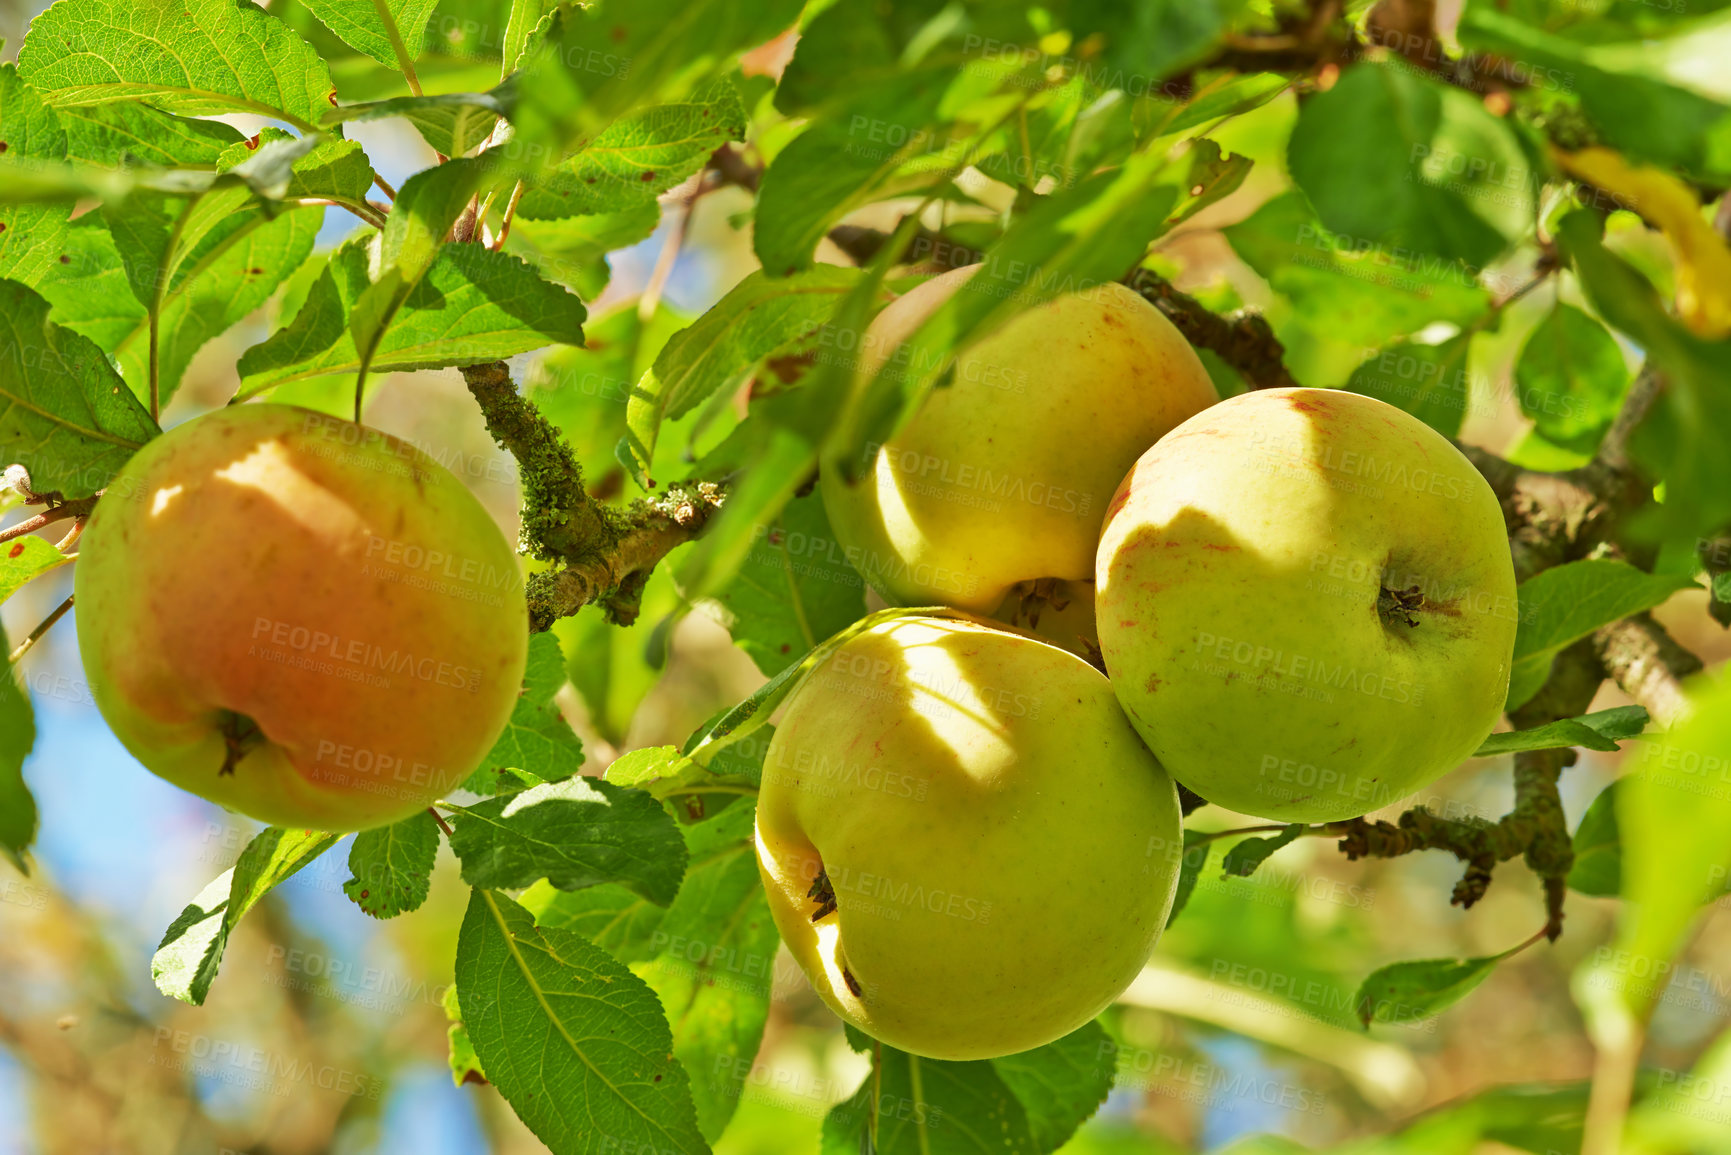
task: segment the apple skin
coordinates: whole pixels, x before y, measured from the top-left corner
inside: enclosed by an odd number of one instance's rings
[[[376,431],[291,406],[250,404],[223,409],[179,425],[143,446],[113,481],[91,517],[76,566],[75,593],[82,660],[95,701],[117,737],[149,770],[193,793],[267,823],[333,831],[364,829],[401,820],[453,789],[477,766],[504,728],[519,695],[527,652],[527,610],[518,559],[496,524],[458,479],[413,446]],[[230,735],[240,739],[229,771]]]
[[[933,390],[915,416],[874,454],[858,484],[849,486],[836,469],[823,470],[820,491],[837,539],[867,579],[892,605],[947,605],[989,614],[1015,583],[1045,578],[1088,581],[1105,506],[1120,479],[1145,449],[1180,422],[1218,401],[1218,394],[1194,350],[1158,310],[1125,286],[1108,283],[1035,306],[959,355],[951,385]],[[869,377],[938,309],[965,285],[980,266],[967,266],[930,279],[891,303],[872,321],[861,347],[859,373]]]
[[[1324,822],[1356,817],[1409,796],[1470,756],[1498,721],[1506,695],[1517,619],[1513,566],[1500,504],[1484,479],[1451,443],[1414,417],[1381,401],[1334,389],[1261,390],[1229,399],[1177,428],[1140,459],[1114,498],[1099,548],[1096,604],[1100,645],[1114,688],[1135,726],[1173,777],[1203,797],[1235,811],[1282,821]],[[1424,603],[1402,612],[1383,592],[1415,588]]]
[[[1172,903],[1182,849],[1176,789],[1132,730],[1103,676],[1076,656],[1024,634],[973,622],[911,616],[882,623],[844,643],[795,690],[768,749],[756,814],[759,864],[779,933],[821,998],[843,1019],[882,1041],[916,1055],[949,1060],[979,1059],[1023,1051],[1058,1039],[1094,1018],[1137,976],[1162,931]],[[821,868],[834,891],[836,908],[814,923],[819,907],[809,893]]]

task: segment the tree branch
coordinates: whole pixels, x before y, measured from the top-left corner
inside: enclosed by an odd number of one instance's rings
[[[528,400],[520,396],[503,361],[462,368],[466,384],[479,405],[492,438],[517,459],[522,488],[521,547],[536,559],[555,563],[556,569],[533,576],[527,584],[531,633],[547,630],[555,620],[594,602],[602,604],[610,620],[625,626],[636,619],[642,590],[650,571],[668,552],[695,537],[724,498],[718,486],[671,487],[663,498],[641,500],[622,511],[608,507],[587,492],[580,467],[554,426]]]
[[[1194,299],[1175,288],[1170,282],[1147,268],[1138,268],[1123,282],[1169,318],[1192,346],[1209,349],[1242,375],[1253,389],[1299,387],[1284,364],[1284,347],[1261,312],[1244,309],[1225,318],[1210,311]]]
[[[1647,612],[1602,627],[1591,638],[1597,657],[1608,675],[1631,698],[1644,707],[1661,726],[1669,728],[1684,720],[1692,709],[1681,682],[1704,668],[1701,659],[1674,640]]]

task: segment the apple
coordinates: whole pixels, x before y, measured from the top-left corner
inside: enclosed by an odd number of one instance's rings
[[[1242,813],[1283,821],[1322,822],[1356,817],[1406,797],[1459,764],[1478,747],[1500,716],[1508,685],[1516,625],[1515,580],[1503,515],[1490,486],[1447,439],[1400,409],[1359,394],[1299,387],[1254,392],[1231,398],[1181,425],[1139,459],[1111,503],[1098,554],[1096,607],[1101,647],[1111,682],[1137,730],[1174,778],[1204,798]]]
[[[1106,501],[1133,462],[1168,429],[1219,400],[1207,372],[1185,339],[1157,309],[1125,286],[1108,283],[1043,302],[959,354],[950,385],[933,390],[914,417],[885,444],[874,448],[859,484],[849,486],[838,470],[824,469],[820,488],[835,536],[865,577],[892,605],[944,605],[990,613],[1016,583],[1047,578],[1089,581]],[[872,322],[861,344],[859,374],[873,376],[927,318],[967,285],[980,266],[967,266],[928,280],[890,304]]]
[[[410,444],[355,424],[290,406],[250,404],[226,408],[175,427],[142,447],[109,486],[90,519],[76,567],[75,595],[81,656],[94,699],[116,736],[150,771],[196,794],[267,823],[334,831],[365,829],[403,819],[454,789],[480,763],[505,726],[519,695],[527,652],[526,604],[518,559],[495,522],[457,478]]]
[[[933,1059],[967,1060],[1014,1053],[1052,1042],[1091,1020],[1135,979],[1160,935],[1173,899],[1182,847],[1176,789],[1130,727],[1104,676],[1077,657],[1037,639],[975,621],[912,616],[882,622],[839,646],[794,690],[767,750],[756,818],[757,854],[771,909],[783,940],[822,999],[846,1021],[887,1044]]]

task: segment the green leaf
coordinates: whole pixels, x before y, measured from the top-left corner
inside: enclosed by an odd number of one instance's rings
[[[1514,368],[1521,412],[1534,421],[1538,433],[1552,443],[1584,453],[1593,452],[1619,410],[1630,383],[1630,375],[1617,342],[1600,322],[1576,307],[1558,302],[1526,339]]]
[[[358,833],[350,849],[348,864],[352,877],[343,883],[344,893],[372,918],[386,919],[418,909],[428,896],[441,833],[432,814],[424,811],[398,822]]]
[[[167,930],[152,960],[152,977],[161,993],[197,1005],[202,1005],[219,968],[229,935],[242,917],[271,890],[335,844],[339,836],[313,831],[293,831],[271,826],[254,837],[242,851],[235,866],[214,880],[185,908]]]
[[[43,538],[33,535],[27,535],[6,543],[0,543],[0,603],[8,599],[29,581],[69,561],[68,557]]]
[[[134,294],[120,256],[101,213],[87,213],[71,223],[62,240],[63,262],[55,264],[35,287],[52,304],[51,321],[89,338],[105,351],[113,351],[136,330],[147,323],[147,313]]]
[[[1613,782],[1598,794],[1583,816],[1572,838],[1574,861],[1567,879],[1568,886],[1577,892],[1600,897],[1616,897],[1621,890],[1622,870],[1622,853],[1616,813],[1617,783]]]
[[[1400,962],[1379,968],[1364,980],[1355,999],[1356,1015],[1366,1028],[1373,1022],[1396,1023],[1413,1021],[1431,1017],[1462,999],[1487,978],[1506,954],[1468,959],[1441,959]]]
[[[660,204],[650,201],[628,210],[543,221],[521,220],[515,223],[510,237],[515,248],[526,242],[536,251],[535,262],[545,276],[572,287],[582,297],[593,300],[602,294],[612,274],[605,258],[608,253],[630,247],[652,236],[660,222]]]
[[[1641,70],[1611,59],[1596,47],[1536,29],[1486,3],[1467,4],[1456,33],[1465,48],[1494,52],[1518,63],[1528,82],[1542,89],[1572,91],[1606,143],[1626,153],[1701,176],[1718,176],[1720,184],[1731,172],[1731,151],[1722,144],[1731,122],[1731,107],[1687,89],[1673,86]]]
[[[651,936],[657,954],[631,968],[656,992],[673,1028],[673,1051],[690,1075],[700,1131],[712,1143],[720,1136],[739,1101],[744,1078],[758,1050],[768,1015],[778,936],[760,880],[753,836],[753,806],[737,805],[684,831],[692,862],[676,898]]]
[[[1379,348],[1392,337],[1413,333],[1438,320],[1464,327],[1486,312],[1490,299],[1468,270],[1451,261],[1409,253],[1394,254],[1332,233],[1318,221],[1301,193],[1292,190],[1268,201],[1246,219],[1223,230],[1234,251],[1277,291],[1289,299],[1302,322],[1312,331]]]
[[[739,383],[761,360],[786,343],[816,330],[834,314],[842,298],[862,282],[859,271],[832,266],[820,266],[785,278],[771,278],[755,270],[689,327],[667,340],[652,368],[630,393],[627,412],[631,454],[646,487],[652,480],[647,476],[662,423],[681,417],[718,391]]]
[[[439,0],[300,0],[301,4],[346,43],[378,62],[401,71],[407,71],[421,54],[426,37],[426,27]]]
[[[1226,855],[1223,862],[1224,876],[1248,877],[1272,854],[1304,834],[1306,826],[1302,823],[1289,825],[1276,836],[1242,839]]]
[[[774,158],[763,174],[754,217],[753,246],[767,276],[788,276],[814,265],[816,248],[832,226],[849,213],[889,194],[891,182],[907,161],[924,159],[937,166],[923,184],[939,184],[966,164],[967,152],[950,141],[952,120],[972,102],[990,94],[1008,68],[1000,65],[956,69],[945,63],[931,63],[919,70],[886,75],[879,83],[850,90],[842,101],[830,106]],[[965,140],[967,134],[956,125],[957,140]]]
[[[257,209],[234,222],[179,264],[161,301],[159,310],[158,383],[160,403],[165,405],[171,400],[198,350],[261,307],[310,255],[323,217],[322,211],[293,210],[271,219]],[[122,375],[144,399],[148,399],[148,318],[143,318],[114,351]]]
[[[551,171],[522,197],[516,212],[524,219],[545,219],[626,211],[658,197],[696,173],[721,144],[742,139],[746,124],[745,111],[732,81],[724,81],[695,96],[692,101],[635,110],[616,120],[588,146]]]
[[[67,154],[67,139],[57,115],[9,63],[0,65],[0,135],[7,145],[6,159],[10,170],[33,161],[63,162]],[[18,204],[0,211],[0,275],[33,286],[55,265],[72,210],[71,203]]]
[[[1197,138],[1191,142],[1186,158],[1189,166],[1177,183],[1182,192],[1177,206],[1165,222],[1168,229],[1174,227],[1234,192],[1241,186],[1254,165],[1250,158],[1234,154],[1223,154],[1217,142],[1204,138]]]
[[[607,882],[619,882],[663,906],[673,900],[688,859],[676,823],[651,795],[595,779],[575,778],[543,785],[458,809],[450,846],[462,863],[462,879],[476,887],[522,888],[544,877],[559,889],[572,890]]]
[[[524,891],[519,901],[534,915],[537,925],[572,931],[602,947],[620,961],[627,964],[653,959],[662,947],[655,935],[668,910],[619,884],[607,883],[575,891],[562,891],[543,879]]]
[[[1731,457],[1723,449],[1731,440],[1731,343],[1703,341],[1673,318],[1646,277],[1603,245],[1599,217],[1585,209],[1563,217],[1556,230],[1559,249],[1573,264],[1590,304],[1607,323],[1628,335],[1666,375],[1666,388],[1631,442],[1635,457],[1655,476],[1666,481],[1665,501],[1642,515],[1635,528],[1680,539],[1716,534],[1731,518]]]
[[[522,260],[472,243],[443,245],[431,269],[406,296],[401,309],[378,343],[370,368],[374,373],[478,364],[532,351],[551,343],[581,343],[584,309],[578,298],[543,279]],[[241,356],[242,396],[251,396],[277,385],[318,376],[356,373],[362,363],[347,319],[369,289],[366,241],[358,237],[335,252],[293,322]]]
[[[701,805],[705,796],[713,794],[726,798],[755,792],[760,785],[762,756],[767,750],[768,735],[759,735],[746,744],[748,751],[744,759],[723,757],[725,751],[699,761],[670,746],[641,748],[618,757],[606,770],[606,780],[615,785],[642,790],[658,800],[681,798],[686,803],[686,816],[701,818],[709,810]]]
[[[1491,734],[1472,756],[1482,758],[1523,751],[1577,747],[1609,752],[1619,749],[1618,740],[1639,736],[1650,719],[1646,710],[1638,705],[1611,708],[1574,718],[1560,720],[1531,729]]]
[[[166,112],[196,116],[240,112],[261,114],[311,132],[335,92],[323,59],[286,25],[247,0],[61,0],[33,19],[19,54],[18,69],[56,107],[74,107],[140,99]]]
[[[1171,925],[1191,897],[1212,851],[1212,840],[1209,833],[1185,828],[1182,835],[1182,846],[1176,849],[1180,855],[1178,880],[1176,886],[1173,906],[1167,921],[1167,926]]]
[[[458,940],[455,972],[465,1029],[489,1079],[526,1124],[556,1155],[597,1150],[605,1142],[627,1150],[696,1153],[709,1150],[699,1133],[686,1070],[673,1056],[673,1041],[663,1009],[653,991],[602,949],[567,931],[535,927],[528,912],[499,893],[477,889],[472,895]]]
[[[1469,330],[1433,345],[1402,341],[1380,350],[1353,371],[1346,388],[1384,401],[1416,416],[1445,436],[1458,436],[1466,412],[1472,401],[1472,378],[1468,368],[1472,334]]]
[[[560,347],[537,359],[524,375],[524,394],[557,427],[579,463],[592,490],[623,482],[623,468],[616,455],[617,446],[627,431],[627,403],[639,378],[644,375],[669,338],[678,332],[690,318],[662,303],[647,320],[642,317],[637,300],[628,300],[585,326],[585,346]],[[647,602],[641,615],[656,620],[672,606],[664,608]],[[662,443],[675,457],[684,451],[684,445]],[[578,653],[570,641],[563,639],[567,654]]]
[[[166,168],[214,166],[224,150],[242,141],[243,133],[224,122],[169,115],[145,104],[129,102],[65,107],[58,109],[59,120],[67,135],[67,158],[120,169],[155,166]]]
[[[957,1155],[1036,1155],[1057,1149],[1096,1110],[1110,1089],[1114,1071],[1107,1035],[1093,1022],[1053,1044],[990,1061],[950,1062],[920,1058],[886,1047],[874,1048],[878,1067],[853,1097],[831,1109],[823,1124],[822,1155],[850,1155],[867,1149],[867,1133],[875,1113],[876,1155],[920,1155],[939,1150]]]
[[[523,56],[546,31],[545,24],[550,23],[550,14],[557,0],[511,0],[508,20],[506,24],[502,55],[502,68],[504,75],[515,71]]]
[[[583,701],[596,728],[615,746],[624,745],[630,724],[644,698],[657,683],[664,669],[671,623],[683,606],[671,572],[680,560],[675,554],[656,568],[644,593],[639,620],[630,627],[618,627],[608,623],[600,606],[586,606],[577,616],[556,621],[553,630],[568,655],[566,674]]]
[[[74,498],[88,496],[105,486],[134,451],[158,432],[158,427],[90,339],[48,322],[49,303],[26,287],[11,281],[0,281],[0,445],[6,445],[9,458],[27,469],[35,492]]]
[[[447,1033],[448,1041],[448,1064],[452,1074],[453,1084],[460,1087],[469,1083],[486,1083],[486,1077],[463,1022],[456,985],[454,983],[446,988],[442,1001],[449,1024]]]
[[[29,874],[24,854],[34,840],[38,821],[37,808],[22,775],[23,763],[34,747],[35,724],[32,706],[10,662],[0,673],[0,848],[22,873]],[[4,627],[0,625],[0,652],[11,653]]]
[[[554,160],[579,150],[630,108],[677,100],[725,73],[738,53],[772,38],[793,24],[802,6],[799,0],[763,0],[747,5],[728,0],[641,0],[611,7],[562,5],[555,9],[543,39],[521,64],[515,120],[518,141],[544,149]]]
[[[729,617],[728,628],[736,644],[748,654],[765,675],[774,675],[799,660],[805,653],[865,613],[864,583],[831,529],[820,497],[815,493],[791,501],[753,547],[731,581],[714,595]]]
[[[1363,63],[1345,69],[1333,87],[1304,101],[1287,149],[1293,181],[1305,192],[1322,222],[1335,233],[1387,248],[1412,249],[1482,266],[1530,228],[1535,178],[1512,132],[1470,93],[1451,89],[1404,65]]]
[[[561,713],[554,699],[565,682],[565,662],[557,639],[550,632],[531,635],[523,691],[514,708],[511,719],[490,752],[465,783],[463,788],[485,796],[501,791],[497,771],[508,768],[528,771],[547,783],[569,778],[580,771],[583,760],[582,744]]]
[[[1544,571],[1522,583],[1517,592],[1519,612],[1510,687],[1505,708],[1512,710],[1527,702],[1545,682],[1557,652],[1604,625],[1662,604],[1675,592],[1696,585],[1688,575],[1647,574],[1620,560],[1591,559],[1566,563]]]
[[[1666,982],[1653,980],[1684,946],[1704,899],[1724,894],[1731,869],[1731,792],[1724,785],[1731,772],[1731,678],[1722,677],[1694,682],[1689,693],[1694,712],[1668,735],[1648,740],[1634,766],[1617,784],[1614,814],[1622,845],[1621,893],[1624,901],[1614,948],[1603,952],[1605,961],[1593,977],[1639,1018],[1645,1018],[1666,989]]]
[[[992,1067],[1024,1109],[1037,1151],[1056,1151],[1069,1141],[1079,1125],[1095,1113],[1111,1089],[1114,1071],[1110,1041],[1097,1023],[1090,1023],[1055,1042],[1036,1049],[991,1060]]]
[[[411,123],[434,150],[448,157],[460,156],[485,140],[493,131],[499,118],[509,113],[504,89],[485,93],[458,93],[399,97],[342,106],[327,113],[323,121],[326,125],[351,121],[364,121],[400,117]]]

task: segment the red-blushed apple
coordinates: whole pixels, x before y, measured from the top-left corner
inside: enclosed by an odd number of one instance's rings
[[[959,1060],[1000,1056],[1050,1043],[1091,1020],[1137,977],[1164,926],[1176,889],[1181,843],[1176,789],[1132,730],[1103,675],[1078,657],[1028,635],[973,621],[910,617],[885,621],[843,643],[796,687],[767,751],[756,818],[759,861],[771,909],[784,941],[822,999],[842,1018],[890,1045],[926,1057]]]
[[[1516,623],[1515,579],[1502,511],[1488,483],[1447,439],[1404,411],[1353,392],[1302,388],[1257,391],[1232,398],[1179,426],[1138,461],[1113,500],[1099,548],[1096,604],[1099,640],[1111,682],[1137,729],[1174,778],[1204,798],[1239,812],[1288,822],[1348,819],[1403,799],[1461,763],[1486,737],[1501,714],[1509,680]]]
[[[335,831],[362,829],[403,819],[453,789],[477,766],[501,733],[519,695],[527,651],[527,615],[519,562],[500,529],[458,479],[413,445],[358,425],[289,406],[243,404],[196,418],[147,443],[112,482],[94,510],[75,567],[79,647],[94,699],[117,737],[146,768],[193,793],[268,823]]]
[[[991,613],[1016,583],[1047,578],[1089,581],[1105,505],[1126,471],[1147,448],[1175,425],[1217,401],[1219,396],[1194,350],[1158,310],[1127,287],[1109,283],[1059,297],[1028,310],[958,355],[951,384],[932,391],[914,417],[872,456],[859,483],[849,486],[836,470],[824,470],[820,487],[833,530],[863,575],[893,605],[945,605]],[[872,376],[937,309],[968,286],[980,266],[969,266],[932,278],[891,303],[873,320],[861,344],[859,374]]]

